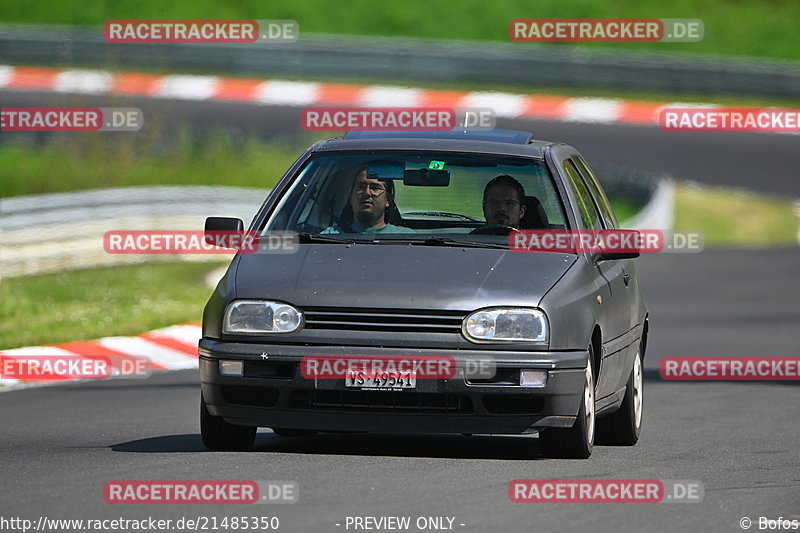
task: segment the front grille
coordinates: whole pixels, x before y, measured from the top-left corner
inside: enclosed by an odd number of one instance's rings
[[[544,398],[528,395],[485,395],[482,399],[483,404],[486,411],[492,414],[537,414],[541,412],[544,406]]]
[[[353,412],[367,412],[440,413],[445,412],[467,414],[475,412],[471,400],[466,395],[407,392],[373,391],[337,391],[303,390],[294,392],[290,399],[290,406],[294,408],[327,410]]]
[[[226,403],[246,406],[267,407],[273,407],[277,402],[279,395],[278,389],[273,388],[234,386],[222,386],[221,391],[222,397]]]
[[[467,313],[462,311],[422,310],[371,308],[344,308],[322,307],[308,307],[303,309],[305,320],[305,328],[310,329],[348,330],[353,331],[442,333],[459,334],[462,321]]]

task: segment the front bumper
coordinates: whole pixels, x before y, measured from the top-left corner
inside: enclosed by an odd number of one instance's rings
[[[421,433],[473,433],[520,434],[550,427],[570,427],[574,424],[582,398],[588,353],[584,351],[540,352],[437,350],[327,346],[305,346],[228,342],[204,338],[200,342],[200,373],[203,396],[210,413],[237,425],[332,431]],[[307,379],[300,376],[299,363],[303,356],[416,356],[451,356],[459,362],[474,358],[490,359],[495,362],[499,376],[513,376],[519,369],[548,370],[547,385],[542,388],[521,387],[510,380],[499,379],[495,384],[466,380],[460,367],[452,379],[419,379],[415,390],[389,391],[365,391],[346,389],[343,379]],[[244,361],[244,377],[220,376],[218,368],[219,359]]]

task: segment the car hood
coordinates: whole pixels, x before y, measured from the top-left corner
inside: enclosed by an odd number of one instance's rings
[[[301,307],[316,306],[467,310],[496,305],[536,306],[548,291],[577,259],[576,255],[557,253],[520,253],[502,249],[365,244],[303,244],[294,254],[242,254],[236,273],[236,299],[272,299],[284,301]]]

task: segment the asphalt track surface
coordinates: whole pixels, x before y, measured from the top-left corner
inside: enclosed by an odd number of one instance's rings
[[[490,532],[589,531],[741,531],[740,518],[751,517],[756,531],[759,517],[800,519],[800,382],[666,382],[657,377],[658,360],[668,356],[798,356],[797,330],[800,323],[800,250],[793,248],[773,250],[707,250],[699,254],[663,254],[639,259],[639,278],[651,313],[652,327],[646,362],[645,417],[640,444],[631,448],[596,447],[589,461],[542,459],[536,436],[419,437],[327,435],[310,438],[283,438],[262,429],[252,453],[217,453],[205,451],[199,437],[197,371],[185,371],[132,380],[40,388],[0,393],[0,516],[30,518],[170,518],[206,516],[279,516],[281,532],[343,531],[346,516],[412,516],[454,516],[454,530]],[[714,184],[747,186],[757,168],[761,179],[747,188],[797,197],[797,176],[794,172],[796,136],[705,135],[697,140],[668,137],[655,128],[532,122],[538,137],[564,140],[577,147],[591,160],[600,159],[663,169],[678,177]],[[300,488],[299,502],[291,505],[108,505],[101,492],[106,481],[128,479],[215,479],[296,480]],[[512,504],[507,495],[509,482],[522,478],[546,479],[583,478],[698,480],[706,487],[701,503],[613,504]],[[205,124],[241,120],[249,133],[271,124],[270,134],[290,124],[297,111],[213,103],[208,105],[157,103]],[[8,93],[0,93],[1,104],[30,105]]]

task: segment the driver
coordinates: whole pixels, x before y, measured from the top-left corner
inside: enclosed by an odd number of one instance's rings
[[[399,219],[399,213],[394,203],[394,183],[390,180],[367,179],[367,169],[360,169],[356,174],[340,223],[335,224],[323,230],[321,234],[352,233],[408,233],[409,229],[386,222],[388,218]]]
[[[525,216],[526,208],[524,204],[525,194],[522,184],[509,175],[499,175],[488,182],[484,190],[483,199],[483,211],[487,224],[510,226],[518,229],[521,219]]]

